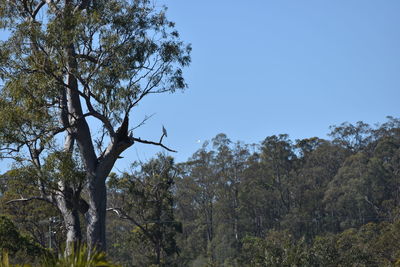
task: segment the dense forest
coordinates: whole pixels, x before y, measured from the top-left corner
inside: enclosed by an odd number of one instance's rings
[[[224,134],[219,134],[206,143],[185,162],[176,164],[170,155],[161,154],[147,162],[132,162],[131,171],[123,173],[111,173],[107,180],[109,189],[108,196],[107,223],[108,257],[112,262],[126,266],[392,266],[400,263],[400,226],[399,213],[400,191],[400,120],[389,116],[387,122],[373,127],[360,121],[355,124],[345,123],[331,128],[329,141],[315,137],[293,141],[285,134],[269,136],[257,144],[233,142]],[[3,174],[1,178],[1,214],[5,215],[0,226],[2,233],[0,246],[7,246],[7,234],[5,225],[14,224],[23,243],[13,251],[12,258],[15,262],[26,260],[27,255],[34,260],[36,254],[31,252],[46,248],[53,252],[62,251],[65,240],[65,231],[58,210],[42,201],[8,202],[35,189],[23,169],[15,169]],[[80,173],[78,165],[74,165],[75,175]],[[72,166],[63,166],[70,170]]]

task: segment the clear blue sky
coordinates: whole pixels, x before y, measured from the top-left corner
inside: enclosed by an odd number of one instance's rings
[[[179,151],[175,156],[179,162],[185,160],[202,145],[195,142],[209,139],[223,131],[233,140],[241,140],[247,143],[258,142],[270,135],[286,133],[293,139],[317,136],[325,138],[330,125],[362,120],[368,123],[384,122],[387,115],[400,117],[400,0],[338,0],[332,1],[310,0],[253,0],[249,1],[227,0],[163,0],[168,7],[168,17],[175,22],[182,38],[193,44],[192,64],[185,72],[190,88],[184,92],[146,99],[137,114],[137,118],[156,112],[154,117],[143,127],[137,130],[138,135],[157,139],[163,123],[168,131],[167,144]],[[125,154],[144,159],[149,158],[156,149],[138,145]]]
[[[293,139],[317,136],[325,138],[330,125],[362,120],[368,123],[384,122],[387,115],[400,117],[400,1],[396,0],[251,0],[247,1],[229,0],[158,0],[158,4],[168,6],[168,17],[175,22],[183,40],[193,44],[192,65],[184,71],[189,87],[184,93],[149,96],[132,115],[138,122],[146,115],[156,114],[144,126],[136,130],[135,135],[143,138],[159,140],[163,124],[168,131],[167,145],[179,151],[175,156],[178,161],[184,161],[196,151],[204,140],[210,139],[223,131],[234,141],[239,140],[249,143],[258,142],[270,135],[286,133]],[[129,161],[137,159],[144,160],[151,158],[160,148],[137,144],[124,153],[125,158],[116,165],[120,169],[124,169]]]

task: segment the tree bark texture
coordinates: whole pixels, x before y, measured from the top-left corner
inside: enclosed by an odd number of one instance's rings
[[[61,197],[56,200],[58,209],[59,209],[62,215],[66,232],[66,247],[65,251],[67,255],[71,254],[74,248],[76,248],[80,243],[82,239],[81,227],[80,223],[79,214],[78,210],[76,208],[72,208],[66,203],[65,198]]]

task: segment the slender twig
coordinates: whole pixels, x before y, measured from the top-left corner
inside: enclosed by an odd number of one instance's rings
[[[146,123],[147,120],[151,119],[154,115],[156,113],[154,113],[149,116],[146,115],[145,117],[141,122],[131,129],[132,130],[134,130],[142,126]]]

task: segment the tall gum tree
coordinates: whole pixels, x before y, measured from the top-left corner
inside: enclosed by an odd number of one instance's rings
[[[44,200],[54,204],[62,214],[67,232],[67,245],[81,240],[79,212],[84,214],[87,221],[87,241],[89,246],[105,250],[106,179],[121,153],[137,142],[156,145],[172,150],[162,144],[165,131],[157,141],[142,139],[134,135],[129,125],[131,114],[146,95],[176,91],[186,87],[181,69],[190,63],[190,46],[181,41],[173,23],[166,19],[165,8],[158,8],[148,0],[0,0],[0,27],[9,33],[7,40],[0,42],[0,128],[1,158],[10,158],[34,170],[29,173],[38,189],[38,195],[22,197],[13,201]],[[87,123],[88,118],[95,118],[101,125],[97,130]],[[68,174],[61,162],[69,162],[74,172]],[[76,160],[83,162],[81,168],[74,168]],[[48,166],[54,166],[58,171],[49,171]],[[74,157],[74,151],[78,151],[78,156]]]

